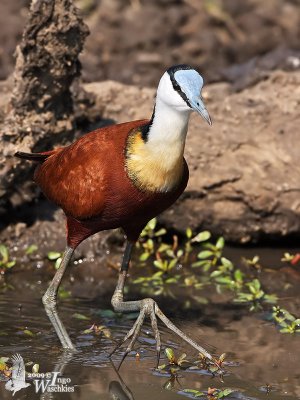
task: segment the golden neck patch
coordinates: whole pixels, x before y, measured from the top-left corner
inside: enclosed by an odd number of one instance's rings
[[[177,141],[170,143],[163,140],[154,142],[144,141],[142,135],[142,131],[135,130],[129,134],[126,146],[126,169],[129,177],[138,188],[145,191],[156,192],[165,192],[172,191],[181,182],[183,171],[183,144]]]

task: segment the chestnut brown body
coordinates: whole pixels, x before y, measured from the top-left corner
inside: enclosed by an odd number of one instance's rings
[[[29,155],[19,152],[18,157],[31,159],[35,156],[40,163],[35,171],[34,178],[47,198],[62,208],[67,217],[67,240],[70,247],[74,248],[87,237],[99,231],[122,227],[129,241],[136,241],[141,231],[150,219],[154,217],[166,209],[177,200],[186,187],[188,179],[188,168],[183,158],[183,173],[179,183],[173,190],[166,192],[157,192],[138,188],[128,174],[126,167],[126,148],[129,136],[133,131],[139,133],[139,129],[148,124],[149,120],[140,120],[98,129],[85,135],[69,146],[48,152]]]

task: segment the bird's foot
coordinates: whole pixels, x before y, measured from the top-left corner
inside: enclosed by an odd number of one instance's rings
[[[111,357],[115,352],[118,349],[128,340],[130,340],[128,345],[124,353],[117,369],[119,370],[123,362],[127,355],[131,352],[141,330],[145,317],[148,316],[150,317],[152,329],[153,330],[156,342],[157,360],[157,367],[158,367],[160,358],[161,346],[161,341],[157,323],[157,317],[172,331],[180,337],[198,351],[204,356],[210,360],[220,369],[220,367],[215,359],[208,352],[189,337],[172,323],[160,309],[157,304],[154,300],[150,298],[145,299],[141,300],[140,313],[133,326],[123,339],[113,350],[108,357]]]

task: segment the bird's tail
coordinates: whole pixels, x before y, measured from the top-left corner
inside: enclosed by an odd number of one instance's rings
[[[56,153],[60,149],[56,149],[54,150],[43,152],[37,153],[33,153],[19,152],[19,151],[15,153],[15,156],[21,159],[22,159],[39,162],[44,162],[47,158]]]

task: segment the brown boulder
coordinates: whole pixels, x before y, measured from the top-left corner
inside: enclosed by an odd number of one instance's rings
[[[222,234],[231,241],[240,243],[300,235],[300,176],[298,140],[300,122],[299,103],[300,72],[289,72],[275,71],[268,79],[239,93],[231,93],[229,85],[220,83],[206,86],[202,92],[213,120],[212,128],[208,127],[197,115],[192,115],[186,147],[186,156],[190,170],[190,180],[187,190],[175,206],[161,216],[161,222],[172,228],[184,231],[187,226],[197,229],[208,229],[218,235]],[[104,118],[112,118],[118,122],[150,116],[155,93],[153,89],[142,89],[110,81],[85,85],[86,90],[95,94],[97,104]]]

